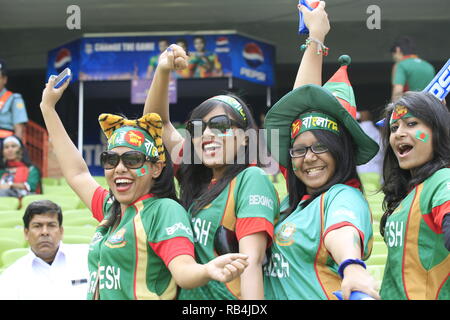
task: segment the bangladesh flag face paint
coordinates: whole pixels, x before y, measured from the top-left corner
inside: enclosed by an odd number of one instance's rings
[[[144,175],[148,174],[148,169],[147,165],[143,165],[141,168],[137,169],[136,168],[136,173],[138,177],[144,176]]]
[[[427,135],[429,134],[427,134],[422,131],[418,130],[416,133],[416,139],[417,139],[423,142],[427,142],[429,136]]]

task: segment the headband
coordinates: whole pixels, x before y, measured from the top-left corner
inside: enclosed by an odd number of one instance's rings
[[[315,112],[312,112],[300,115],[300,118],[294,121],[291,126],[291,144],[298,135],[306,131],[315,130],[326,130],[334,133],[339,135],[339,126],[337,120],[330,116],[323,113]]]
[[[16,144],[17,144],[20,148],[21,144],[17,137],[11,136],[9,136],[3,140],[3,144],[5,144],[9,142],[12,142]]]
[[[109,114],[101,114],[98,119],[101,128],[108,140],[108,150],[121,146],[124,146],[143,153],[150,157],[156,157],[163,162],[166,162],[164,148],[162,141],[162,132],[163,128],[162,121],[159,115],[155,113],[149,113],[136,120],[129,120],[117,115]]]
[[[401,119],[413,117],[415,116],[411,113],[409,111],[407,107],[402,105],[398,105],[396,106],[395,106],[394,110],[391,116],[389,124],[391,125]]]
[[[227,105],[237,112],[243,119],[245,121],[247,121],[247,118],[243,108],[239,101],[233,97],[226,95],[217,95],[207,100],[216,100],[221,102]]]

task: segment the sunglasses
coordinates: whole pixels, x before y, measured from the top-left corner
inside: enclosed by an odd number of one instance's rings
[[[324,153],[328,151],[328,147],[325,145],[319,142],[317,142],[310,146],[302,146],[296,147],[289,149],[290,156],[293,158],[304,157],[309,149],[315,154],[317,154]]]
[[[154,161],[155,159],[149,157],[141,152],[137,151],[127,151],[120,155],[118,153],[110,151],[106,151],[101,154],[100,158],[100,162],[102,167],[107,170],[114,169],[118,165],[121,160],[123,165],[129,169],[138,169],[142,167],[146,161]]]
[[[223,134],[227,133],[227,131],[231,129],[232,126],[240,126],[238,122],[231,119],[225,115],[219,115],[211,118],[206,122],[200,119],[193,119],[188,121],[186,127],[187,130],[193,138],[194,133],[198,135],[201,132],[202,135],[206,128],[207,127],[212,130],[216,130]]]

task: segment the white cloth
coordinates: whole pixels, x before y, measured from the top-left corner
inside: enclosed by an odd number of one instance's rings
[[[32,250],[25,256],[19,259],[4,271],[0,276],[0,300],[83,300],[87,298],[88,276],[89,276],[87,255],[88,255],[89,246],[80,244],[63,244],[61,241],[58,251],[52,264],[50,265],[35,255]]]
[[[360,125],[364,132],[379,144],[380,148],[379,152],[378,152],[374,158],[373,158],[367,163],[363,165],[357,166],[357,172],[360,173],[374,172],[375,173],[382,174],[383,158],[382,146],[381,139],[381,135],[379,131],[373,123],[372,121],[364,121],[360,123]]]

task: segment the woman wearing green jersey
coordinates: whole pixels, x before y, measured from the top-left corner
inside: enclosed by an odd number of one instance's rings
[[[322,0],[316,9],[311,11],[299,6],[310,33],[294,86],[294,90],[284,96],[271,108],[266,117],[265,126],[267,130],[279,130],[279,141],[269,139],[268,145],[273,155],[279,154],[278,159],[281,166],[287,169],[288,197],[281,205],[281,217],[275,227],[275,233],[270,262],[264,269],[266,299],[292,299],[307,300],[336,299],[333,293],[341,289],[344,297],[348,299],[352,291],[361,291],[375,298],[379,298],[375,282],[368,272],[363,261],[370,255],[373,237],[370,210],[362,192],[361,184],[356,171],[356,166],[368,162],[378,151],[378,144],[364,133],[356,120],[355,98],[347,74],[348,57],[341,60],[342,66],[322,88],[322,53],[326,54],[328,49],[322,44],[330,28],[328,18],[324,9],[325,4]]]
[[[103,152],[100,160],[105,171],[105,175],[110,191],[103,189],[90,174],[87,165],[69,137],[55,109],[56,104],[69,84],[68,80],[61,88],[55,89],[55,77],[52,76],[44,89],[40,106],[59,164],[66,179],[71,187],[92,212],[94,217],[100,222],[90,246],[88,261],[90,275],[88,299],[175,299],[178,285],[187,289],[206,284],[210,280],[227,282],[240,275],[247,265],[246,256],[241,254],[225,255],[205,264],[197,264],[194,257],[192,232],[186,211],[176,200],[171,163],[161,142],[162,130],[161,120],[158,114],[148,114],[136,120],[128,120],[112,114],[102,114],[99,118],[99,123],[108,140],[107,151]]]
[[[164,128],[163,143],[176,161],[177,177],[180,183],[180,200],[191,216],[194,233],[196,255],[201,263],[206,263],[222,252],[239,252],[247,254],[249,265],[240,278],[227,284],[211,281],[207,285],[191,290],[181,290],[179,299],[264,299],[262,267],[266,250],[272,240],[274,222],[278,213],[278,200],[275,189],[265,172],[258,166],[258,132],[251,112],[242,100],[233,95],[225,94],[211,97],[192,110],[186,126],[187,132],[185,139],[172,125],[169,114],[168,91],[169,76],[172,70],[182,69],[187,66],[187,57],[183,49],[176,45],[172,45],[161,55],[143,112],[155,112],[161,115]]]
[[[450,300],[450,294],[450,172],[450,114],[446,106],[429,92],[407,92],[401,98],[389,105],[386,110],[385,123],[382,135],[384,143],[387,147],[384,162],[383,174],[384,182],[382,189],[385,194],[383,205],[386,210],[381,220],[380,229],[388,248],[388,256],[380,293],[383,299],[435,299]]]

